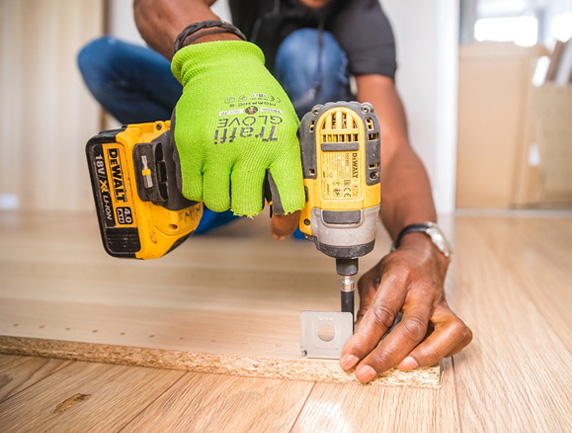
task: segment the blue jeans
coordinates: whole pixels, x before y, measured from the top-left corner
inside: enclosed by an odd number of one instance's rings
[[[78,56],[78,65],[87,87],[103,108],[123,124],[148,122],[170,119],[173,110],[182,93],[182,87],[172,74],[169,61],[151,49],[121,41],[113,37],[105,36],[92,41],[82,48]],[[301,117],[316,104],[341,100],[352,100],[348,84],[347,57],[331,33],[309,29],[301,29],[289,35],[282,43],[277,52],[275,74],[294,104],[297,114]],[[200,234],[239,218],[228,211],[217,214],[206,208],[196,233]]]
[[[292,33],[284,39],[277,52],[275,66],[275,76],[290,98],[299,117],[311,110],[314,105],[329,102],[354,100],[349,87],[349,77],[347,56],[331,33],[327,32],[320,32],[314,29],[301,29]]]

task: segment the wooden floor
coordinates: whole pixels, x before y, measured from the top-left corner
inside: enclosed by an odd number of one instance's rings
[[[367,432],[564,432],[572,430],[572,222],[570,216],[545,214],[528,216],[486,216],[464,215],[441,220],[457,251],[447,282],[449,304],[471,326],[476,338],[468,349],[443,363],[441,389],[431,389],[258,378],[0,354],[0,431],[58,431]],[[277,244],[267,235],[266,221],[243,221],[207,236],[189,240],[178,250],[156,262],[127,262],[107,258],[101,249],[93,215],[55,216],[0,214],[0,334],[8,338],[32,338],[73,342],[80,336],[95,344],[112,344],[184,351],[191,343],[205,352],[217,351],[226,356],[259,354],[286,359],[299,355],[299,342],[287,324],[298,325],[294,308],[337,309],[337,281],[332,264],[309,244],[293,240]],[[364,271],[383,255],[388,246],[388,239],[381,233],[376,251],[362,262]],[[250,329],[245,311],[268,323],[272,330]],[[202,327],[186,328],[190,319],[179,312],[190,304]],[[185,263],[191,249],[203,252],[196,262]],[[140,314],[152,306],[154,313],[141,323]],[[241,292],[243,303],[236,305],[236,290]],[[264,333],[263,340],[248,337]],[[84,266],[88,256],[93,266]]]

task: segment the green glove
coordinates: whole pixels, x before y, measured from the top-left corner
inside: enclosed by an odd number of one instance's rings
[[[291,103],[281,86],[264,66],[264,54],[255,44],[241,41],[213,41],[186,46],[177,52],[172,61],[172,72],[183,85],[183,93],[175,109],[174,136],[180,164],[180,189],[187,199],[203,202],[211,210],[221,212],[230,208],[236,215],[253,216],[262,211],[264,182],[268,169],[275,213],[288,214],[303,208],[305,202],[300,151],[297,137],[298,119]]]

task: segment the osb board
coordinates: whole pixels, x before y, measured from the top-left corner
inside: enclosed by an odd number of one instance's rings
[[[254,221],[244,220],[205,236],[192,238],[174,252],[159,260],[146,262],[114,259],[103,253],[94,215],[49,218],[3,215],[0,233],[3,247],[0,253],[0,273],[3,277],[0,292],[0,336],[0,351],[7,353],[168,368],[205,372],[316,381],[357,382],[354,375],[343,372],[336,361],[312,360],[301,357],[299,342],[299,314],[301,310],[339,310],[339,280],[335,273],[333,261],[319,253],[309,242],[294,240],[276,242],[268,235],[268,219],[264,216]],[[411,372],[390,371],[374,383],[427,387],[439,387],[439,365],[428,369]],[[381,235],[377,254],[363,260],[362,267],[366,271],[388,248],[387,240]]]

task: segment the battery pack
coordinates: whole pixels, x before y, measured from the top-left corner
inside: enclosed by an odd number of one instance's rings
[[[161,257],[178,246],[196,230],[202,214],[202,203],[187,201],[179,192],[176,185],[175,168],[172,155],[174,149],[169,132],[169,122],[155,122],[125,126],[119,129],[103,131],[89,140],[86,146],[86,152],[91,181],[103,244],[107,253],[114,257],[145,259],[151,259]]]

